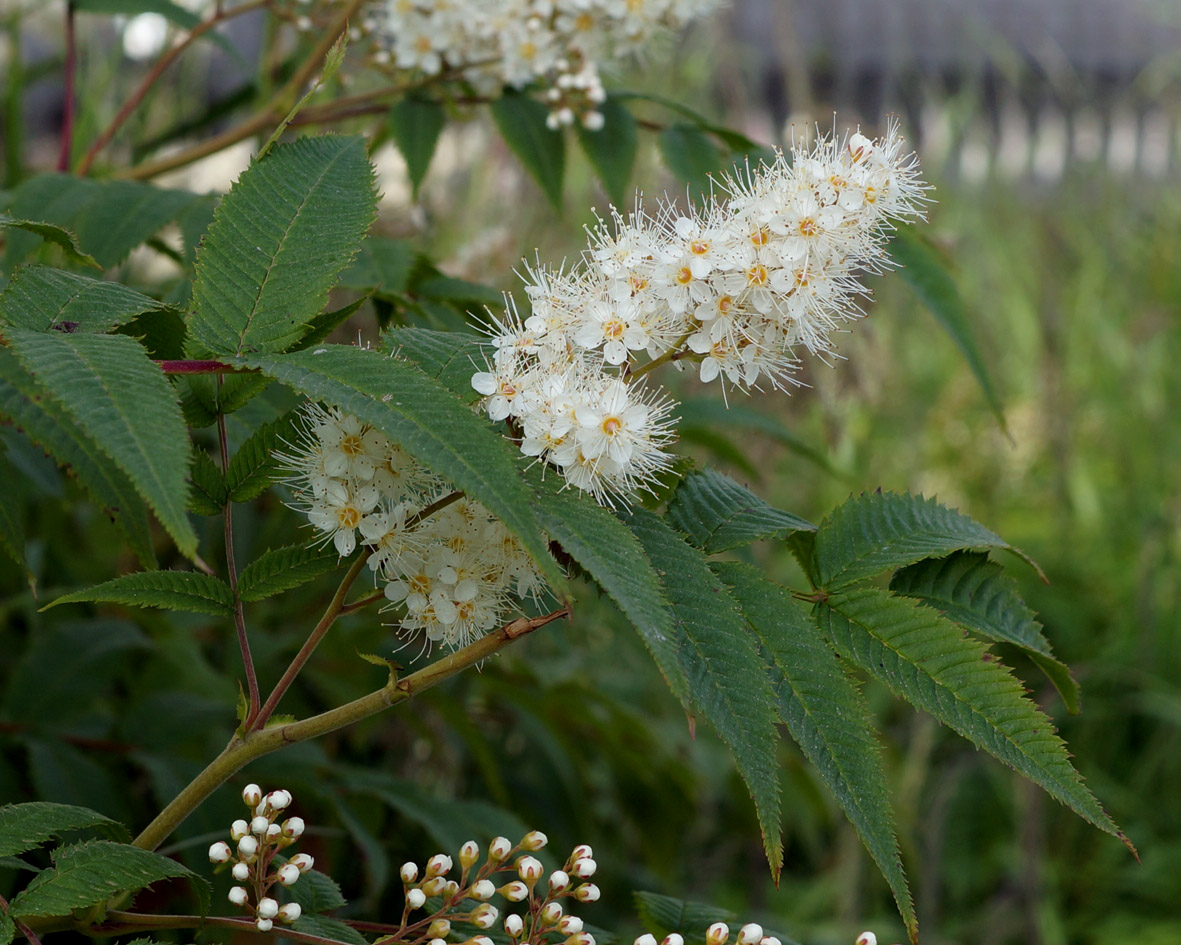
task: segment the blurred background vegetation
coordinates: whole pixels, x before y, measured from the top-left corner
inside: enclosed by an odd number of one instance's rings
[[[672,96],[768,144],[819,125],[880,127],[886,111],[900,112],[937,190],[929,232],[950,259],[1004,411],[1002,428],[963,359],[900,277],[876,278],[869,318],[854,325],[832,367],[810,359],[800,391],[740,401],[727,426],[686,427],[684,452],[722,467],[776,504],[816,521],[852,490],[913,489],[959,507],[1035,557],[1050,580],[1013,568],[1051,641],[1083,685],[1083,714],[1073,718],[1031,666],[1017,666],[1070,745],[1080,770],[1140,851],[1141,861],[945,730],[871,686],[925,942],[1163,944],[1181,941],[1181,682],[1181,102],[1177,80],[1181,19],[1169,3],[950,4],[746,0],[607,83]],[[588,587],[571,625],[555,625],[497,660],[357,729],[256,762],[241,778],[291,789],[311,828],[306,846],[352,900],[345,915],[382,919],[401,909],[396,867],[472,837],[545,829],[558,855],[580,841],[594,845],[604,900],[582,914],[628,939],[639,930],[629,893],[638,888],[713,903],[803,943],[846,943],[863,927],[903,938],[885,885],[797,751],[783,743],[787,864],[778,890],[770,883],[750,803],[721,743],[687,725],[634,635]],[[28,527],[37,596],[14,565],[0,561],[0,802],[37,798],[89,805],[138,827],[221,747],[232,729],[239,656],[229,628],[205,618],[73,605],[38,614],[44,601],[135,567],[111,527],[64,475],[9,428],[0,432],[20,481],[4,484],[36,502]],[[521,254],[553,261],[579,253],[591,205],[607,203],[580,156],[569,169],[565,217],[557,219],[478,113],[449,127],[418,201],[412,201],[399,156],[387,145],[375,150],[385,196],[380,231],[428,249],[446,273],[508,289]],[[52,10],[10,23],[7,75],[23,74],[24,121],[6,101],[6,185],[52,165],[59,34]],[[373,613],[345,619],[282,707],[298,716],[372,689],[381,675],[355,654],[391,650],[393,633]],[[311,585],[253,608],[254,648],[267,685],[298,646],[331,588]],[[100,127],[144,67],[119,52],[122,22],[92,18],[84,41],[93,98],[80,120]],[[299,539],[297,518],[274,492],[237,515],[243,554]],[[201,870],[206,846],[237,813],[237,796],[223,790],[182,827],[170,846]],[[177,75],[142,130],[191,108],[220,52],[209,46]],[[171,185],[223,190],[247,161],[248,149],[170,177]],[[143,249],[122,275],[165,293],[180,273],[174,259]],[[645,139],[634,182],[650,194],[678,187]],[[750,555],[777,580],[803,585],[786,550],[761,546]],[[239,431],[287,406],[277,392],[242,411]],[[220,522],[205,520],[210,558],[218,558]],[[374,315],[365,308],[349,331],[371,334]],[[677,393],[688,400],[701,392],[687,380]],[[15,881],[0,870],[0,893]]]

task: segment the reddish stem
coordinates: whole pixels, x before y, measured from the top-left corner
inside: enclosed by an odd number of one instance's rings
[[[77,53],[75,31],[75,8],[72,0],[66,4],[65,35],[64,88],[63,118],[60,149],[57,170],[61,172],[68,172],[73,142],[73,131],[75,112],[75,82]]]
[[[14,925],[28,941],[32,945],[41,945],[40,939],[23,921],[11,915],[8,901],[2,896],[0,896],[0,911],[8,915],[10,920]]]
[[[256,369],[243,368],[213,360],[157,360],[156,363],[165,374],[174,375],[196,375],[257,373]]]

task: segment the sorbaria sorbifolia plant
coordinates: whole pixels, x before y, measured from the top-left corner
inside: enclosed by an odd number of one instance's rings
[[[493,931],[514,943],[595,945],[578,911],[599,899],[590,845],[544,871],[544,833],[479,838],[401,869],[403,913],[366,919],[327,916],[345,901],[307,853],[288,854],[306,830],[288,791],[244,787],[245,815],[215,837],[208,858],[231,877],[229,917],[210,907],[207,881],[157,849],[209,798],[258,758],[404,704],[429,687],[475,666],[562,617],[579,645],[579,599],[600,590],[642,639],[677,703],[720,737],[751,794],[772,876],[782,865],[777,729],[784,725],[856,830],[889,885],[910,936],[918,934],[874,730],[856,678],[870,676],[999,759],[1102,830],[1123,837],[1078,776],[1048,718],[986,645],[1001,642],[1026,654],[1076,711],[1078,688],[992,553],[1016,549],[970,518],[921,495],[864,492],[815,523],[771,505],[725,474],[676,456],[679,406],[660,380],[689,367],[684,383],[720,386],[718,408],[740,392],[784,396],[804,357],[836,360],[835,332],[855,323],[868,299],[861,279],[901,264],[934,305],[955,287],[913,224],[924,219],[929,190],[895,123],[876,139],[857,131],[800,141],[784,155],[660,98],[606,91],[599,68],[613,55],[644,52],[653,32],[705,13],[712,2],[572,0],[449,3],[211,2],[202,18],[174,14],[176,33],[113,115],[89,102],[94,140],[81,147],[67,111],[57,174],[17,174],[2,199],[4,289],[0,295],[0,418],[73,474],[119,530],[142,569],[60,596],[51,604],[144,605],[210,616],[241,651],[243,694],[229,744],[128,838],[122,827],[90,806],[34,801],[0,808],[0,852],[34,874],[0,905],[0,944],[68,929],[101,936],[208,927],[279,934],[296,941],[490,945]],[[413,189],[421,186],[443,126],[487,108],[504,140],[555,205],[561,205],[565,148],[577,140],[614,201],[573,265],[527,261],[524,295],[490,307],[486,288],[444,277],[421,248],[371,233],[378,207],[367,146],[391,138],[404,155]],[[138,131],[143,160],[127,163],[127,121],[197,41],[252,10],[269,16],[266,76],[213,136],[191,140],[192,122]],[[338,617],[360,612],[389,627],[390,645],[418,648],[412,673],[378,654],[389,680],[368,694],[298,720],[275,711]],[[286,670],[254,662],[254,605],[338,572],[338,585]],[[311,525],[308,540],[269,550],[238,566],[234,511],[272,488]],[[1,458],[0,548],[29,575],[61,584],[22,529],[34,498],[22,487],[31,466]],[[252,163],[221,200],[146,182],[248,138],[260,143]],[[727,944],[728,925],[651,897],[637,945]],[[687,197],[652,205],[628,197],[639,128],[636,109]],[[760,542],[784,545],[798,560],[808,585],[790,589],[725,553]],[[131,908],[136,891],[175,876],[191,881],[196,914]],[[173,261],[173,282],[124,285],[122,261],[141,244]],[[370,346],[327,340],[372,297],[380,335]],[[66,6],[66,88],[78,89],[77,4]],[[750,922],[737,932],[738,945],[779,945],[779,937]],[[338,124],[369,134],[297,136],[292,128]],[[149,511],[175,545],[170,569],[157,568],[162,542]],[[962,348],[975,351],[963,323],[946,320]],[[32,852],[65,833],[50,862]]]

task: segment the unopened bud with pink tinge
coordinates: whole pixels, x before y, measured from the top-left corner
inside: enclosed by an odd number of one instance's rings
[[[404,884],[409,884],[415,882],[418,877],[418,868],[416,864],[408,861],[401,866],[399,872],[400,877]]]
[[[227,898],[231,903],[237,906],[241,906],[246,904],[248,897],[247,891],[244,887],[238,886],[233,886],[229,891]]]
[[[496,893],[496,887],[490,880],[482,879],[473,884],[470,891],[470,896],[476,900],[485,901],[491,898]]]
[[[256,911],[257,915],[263,918],[273,919],[278,914],[279,904],[275,899],[269,897],[265,897],[259,900]]]
[[[555,892],[560,892],[566,889],[570,883],[570,877],[565,871],[557,870],[552,873],[549,878],[549,888]]]
[[[278,920],[286,924],[292,923],[298,920],[302,913],[302,908],[298,903],[293,902],[284,904],[280,907],[277,916]]]
[[[426,880],[420,884],[420,888],[426,896],[430,897],[442,895],[447,885],[447,881],[442,877],[436,876]]]
[[[543,867],[539,860],[531,856],[526,855],[519,858],[516,862],[516,867],[518,874],[523,881],[531,886],[534,883],[540,878],[543,872]]]
[[[706,941],[707,945],[725,945],[729,935],[729,928],[724,922],[718,922],[709,926],[706,932]]]
[[[252,836],[248,835],[242,837],[238,842],[237,848],[240,856],[248,859],[253,857],[257,854],[259,846],[258,840]]]
[[[268,827],[265,834],[265,837],[272,842],[276,841],[281,837],[282,829],[279,824],[272,823]]]
[[[865,931],[860,934],[856,940],[855,945],[877,945],[876,935],[871,931]]]
[[[755,923],[749,923],[741,928],[737,940],[739,945],[757,945],[764,936],[763,930],[761,926]]]
[[[257,836],[262,836],[266,834],[270,823],[269,819],[264,816],[255,816],[250,823],[250,832]]]
[[[515,938],[519,937],[523,931],[523,921],[520,915],[514,914],[509,914],[504,921],[504,927],[505,931],[510,937]]]
[[[499,862],[507,857],[512,848],[511,842],[506,837],[498,836],[489,844],[489,859],[493,862]]]
[[[565,940],[564,945],[595,945],[595,939],[589,932],[581,931],[570,936]]]
[[[465,869],[470,868],[478,859],[480,855],[480,849],[478,845],[475,841],[469,840],[463,844],[459,852],[459,858],[461,866]]]
[[[665,938],[661,940],[661,945],[684,945],[684,940],[682,935],[674,932],[669,934]]]
[[[521,901],[527,898],[529,894],[529,888],[524,882],[518,881],[514,881],[502,886],[499,890],[500,894],[510,901],[516,902]]]
[[[571,915],[566,915],[561,918],[557,924],[558,931],[568,936],[583,931],[583,922],[581,918]]]
[[[489,937],[480,935],[468,940],[471,945],[494,945],[494,942]]]
[[[270,810],[275,811],[279,811],[284,809],[291,804],[293,798],[290,792],[281,789],[273,791],[265,797],[265,803]]]
[[[657,945],[656,940],[652,934],[645,933],[634,940],[633,945]]]
[[[273,919],[258,917],[255,922],[257,930],[260,932],[269,932],[273,927]]]
[[[284,886],[290,886],[295,884],[299,879],[301,874],[298,868],[290,863],[286,863],[278,869],[277,874],[280,884]]]
[[[570,858],[570,862],[574,862],[580,859],[589,858],[593,858],[593,850],[591,846],[586,844],[580,844],[574,848]]]
[[[281,828],[283,836],[292,839],[297,839],[304,833],[306,825],[304,820],[299,817],[291,817],[283,822]]]
[[[208,855],[211,862],[216,863],[223,863],[229,861],[231,854],[231,850],[228,844],[223,841],[215,843],[209,848]]]
[[[575,862],[572,870],[574,874],[580,878],[589,878],[593,876],[597,869],[597,862],[590,858],[582,858]]]
[[[248,822],[240,818],[232,823],[230,832],[232,839],[235,843],[250,832],[250,826]]]
[[[449,872],[453,866],[453,862],[450,856],[441,853],[433,856],[429,859],[426,865],[426,876],[429,878],[444,875]]]
[[[542,909],[540,913],[540,918],[543,924],[548,925],[555,925],[563,915],[563,909],[561,903],[556,901],[550,901]]]
[[[485,929],[490,929],[496,921],[499,915],[498,909],[491,904],[485,903],[473,911],[471,920],[478,928]]]
[[[548,842],[547,836],[540,831],[535,830],[528,833],[523,839],[521,844],[523,848],[532,851],[536,851],[545,847]]]
[[[440,938],[444,939],[450,934],[451,924],[449,920],[442,918],[436,918],[430,924],[428,928],[428,935],[432,938]]]
[[[576,887],[574,891],[574,896],[579,902],[589,903],[598,901],[600,897],[600,891],[598,886],[592,883],[588,883]]]
[[[406,895],[406,902],[411,910],[416,910],[422,908],[426,901],[426,896],[421,889],[410,889]]]
[[[765,936],[760,940],[760,945],[782,945],[782,942],[777,937],[771,936]]]
[[[301,873],[306,873],[314,866],[314,858],[306,853],[300,853],[292,857],[288,862],[298,868]]]
[[[240,882],[244,882],[250,877],[250,865],[240,862],[234,865],[231,871],[234,879]]]
[[[252,807],[258,805],[262,797],[262,791],[258,784],[251,783],[246,785],[242,792],[242,800],[247,806]]]

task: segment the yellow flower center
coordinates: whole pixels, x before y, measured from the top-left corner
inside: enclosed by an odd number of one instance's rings
[[[754,245],[759,246],[766,245],[769,241],[770,233],[767,227],[761,227],[750,233],[750,240]]]
[[[614,436],[622,429],[623,425],[620,418],[613,416],[606,417],[601,426],[604,434],[610,437]]]
[[[342,452],[351,457],[355,457],[363,452],[363,446],[361,437],[354,435],[345,435],[341,440],[339,445]]]
[[[603,328],[604,336],[611,340],[617,340],[623,336],[625,331],[625,327],[623,323],[617,319],[611,319],[603,322]]]
[[[361,518],[361,514],[358,509],[352,506],[346,506],[338,510],[337,514],[340,527],[347,530],[355,529],[359,523]]]
[[[808,237],[816,235],[819,231],[819,225],[813,218],[808,217],[801,220],[799,224],[799,231],[801,235]]]
[[[679,285],[687,285],[693,280],[693,276],[691,270],[688,266],[684,266],[677,272],[676,281]]]
[[[752,285],[762,286],[768,281],[769,275],[765,266],[761,264],[756,264],[747,270],[748,283]]]
[[[695,255],[701,256],[707,254],[711,247],[711,242],[706,240],[695,240],[690,243],[690,252]]]

